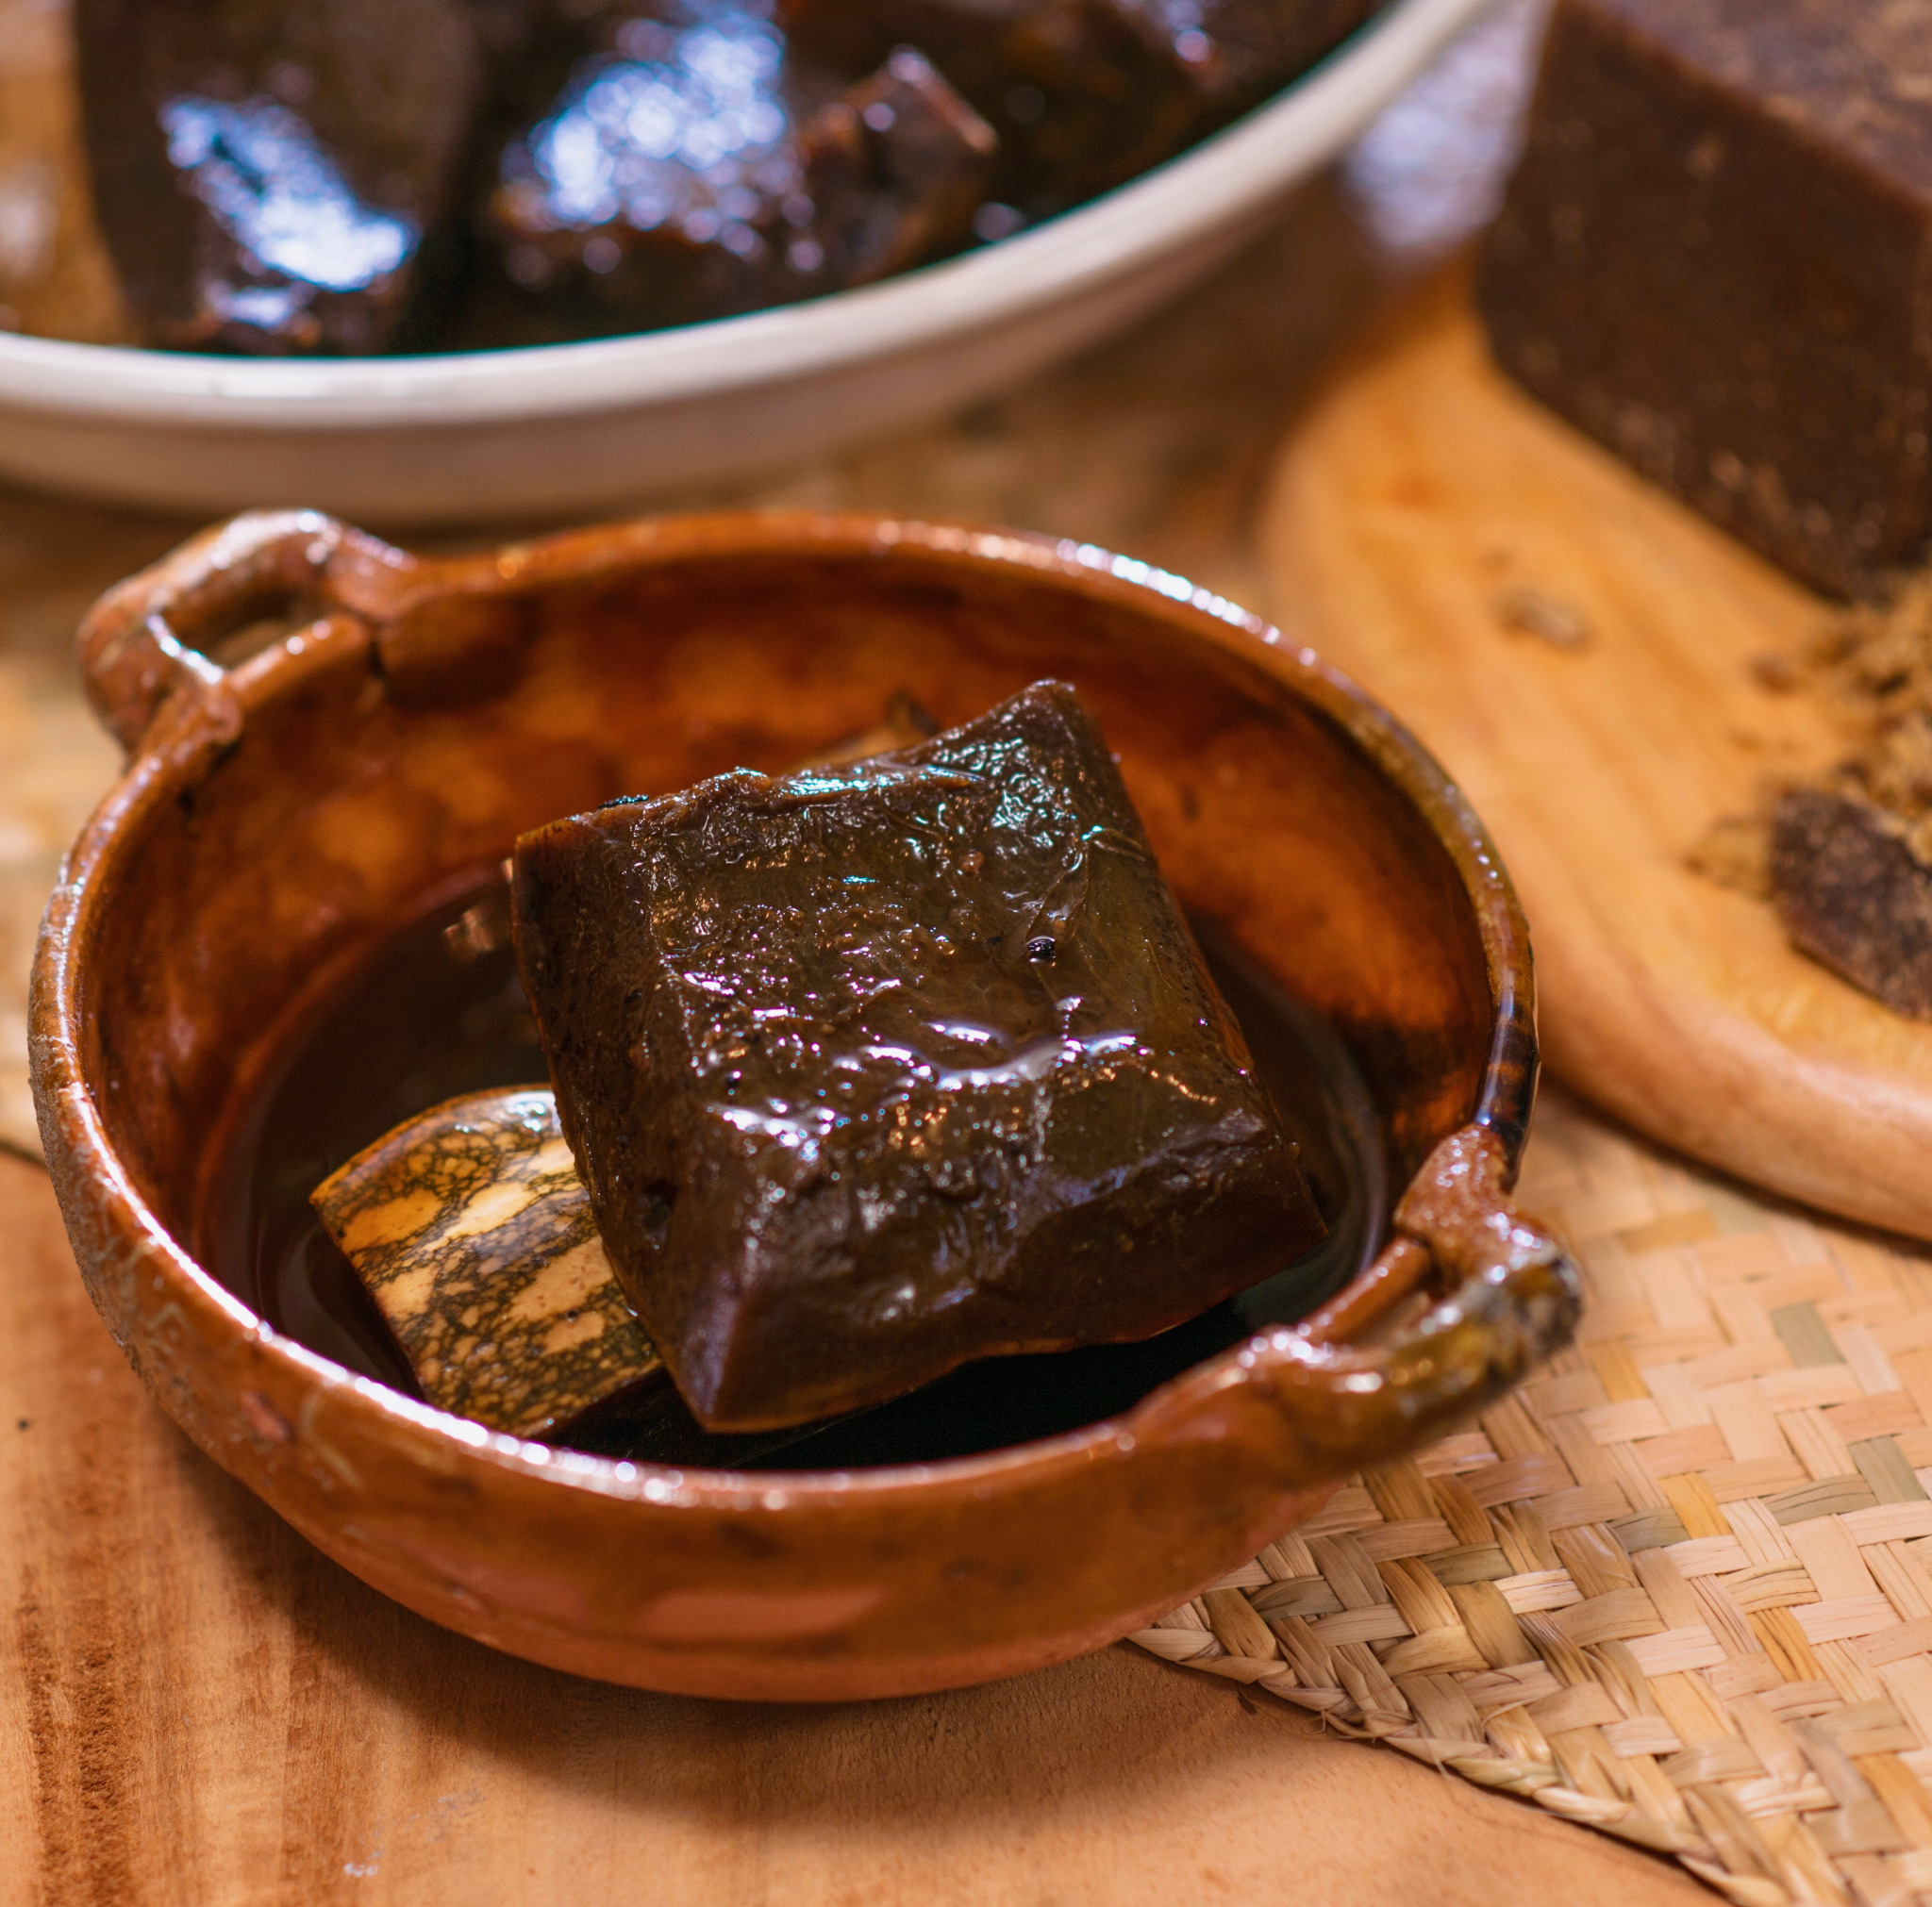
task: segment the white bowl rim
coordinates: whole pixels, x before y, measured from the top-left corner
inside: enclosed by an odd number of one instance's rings
[[[41,414],[252,430],[353,430],[406,424],[475,424],[701,400],[726,390],[784,382],[996,326],[1148,268],[1194,236],[1257,215],[1290,183],[1334,155],[1372,113],[1496,0],[1397,0],[1272,102],[1158,168],[1070,212],[991,245],[870,287],[726,320],[578,343],[395,357],[317,359],[241,358],[84,344],[0,333],[0,407]]]

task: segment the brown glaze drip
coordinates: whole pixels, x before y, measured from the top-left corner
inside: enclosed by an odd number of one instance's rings
[[[277,1329],[347,1368],[418,1398],[423,1394],[373,1298],[316,1219],[308,1196],[326,1176],[393,1126],[458,1094],[543,1081],[545,1067],[509,952],[508,889],[497,881],[433,907],[394,935],[294,1033],[206,1180],[198,1254],[218,1277]],[[1166,1381],[1266,1325],[1299,1319],[1367,1261],[1380,1238],[1389,1199],[1379,1130],[1368,1094],[1344,1047],[1320,1019],[1273,988],[1209,923],[1195,922],[1211,972],[1247,1037],[1257,1075],[1300,1148],[1303,1168],[1330,1235],[1316,1251],[1186,1324],[1149,1341],[976,1363],[900,1401],[839,1422],[740,1436],[706,1434],[660,1377],[545,1434],[547,1442],[609,1455],[686,1465],[858,1467],[971,1454],[1071,1430],[1118,1414]]]

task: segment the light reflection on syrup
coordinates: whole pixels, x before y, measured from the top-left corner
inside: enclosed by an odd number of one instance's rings
[[[409,221],[362,203],[305,123],[285,106],[262,98],[237,105],[190,94],[170,100],[160,112],[171,164],[192,180],[192,190],[259,268],[292,282],[286,286],[228,287],[230,298],[299,308],[303,286],[338,292],[364,290],[406,263],[421,236]],[[240,307],[232,314],[268,328],[288,319]]]

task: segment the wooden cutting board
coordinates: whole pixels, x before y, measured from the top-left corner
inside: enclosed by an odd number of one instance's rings
[[[1279,456],[1265,514],[1264,549],[1276,619],[1391,705],[1457,776],[1491,829],[1524,901],[1535,940],[1545,1060],[1557,1075],[1631,1125],[1757,1184],[1849,1217],[1932,1238],[1932,1026],[1903,1020],[1790,948],[1770,906],[1692,874],[1684,857],[1713,818],[1748,809],[1764,777],[1825,765],[1838,751],[1829,719],[1804,697],[1775,694],[1753,678],[1752,658],[1798,644],[1828,608],[1518,392],[1491,366],[1460,271],[1431,283],[1333,378]]]

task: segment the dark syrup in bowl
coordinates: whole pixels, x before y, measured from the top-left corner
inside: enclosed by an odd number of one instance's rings
[[[308,1194],[334,1169],[397,1124],[458,1094],[547,1082],[547,1070],[509,950],[508,887],[498,879],[429,908],[358,966],[294,1026],[233,1120],[204,1181],[196,1244],[202,1264],[278,1332],[352,1370],[420,1398],[408,1367],[366,1289],[313,1215]],[[965,1456],[1080,1428],[1124,1412],[1163,1383],[1267,1325],[1298,1319],[1338,1288],[1378,1250],[1388,1200],[1382,1138],[1368,1090],[1346,1048],[1326,1022],[1265,979],[1208,921],[1194,921],[1210,967],[1249,1039],[1258,1074],[1293,1137],[1330,1235],[1319,1248],[1288,1267],[1258,1267],[1255,1285],[1189,1322],[1147,1341],[991,1360],[966,1367],[902,1399],[841,1420],[753,1436],[707,1434],[661,1375],[582,1417],[546,1439],[558,1446],[640,1461],[742,1469],[858,1468]]]

